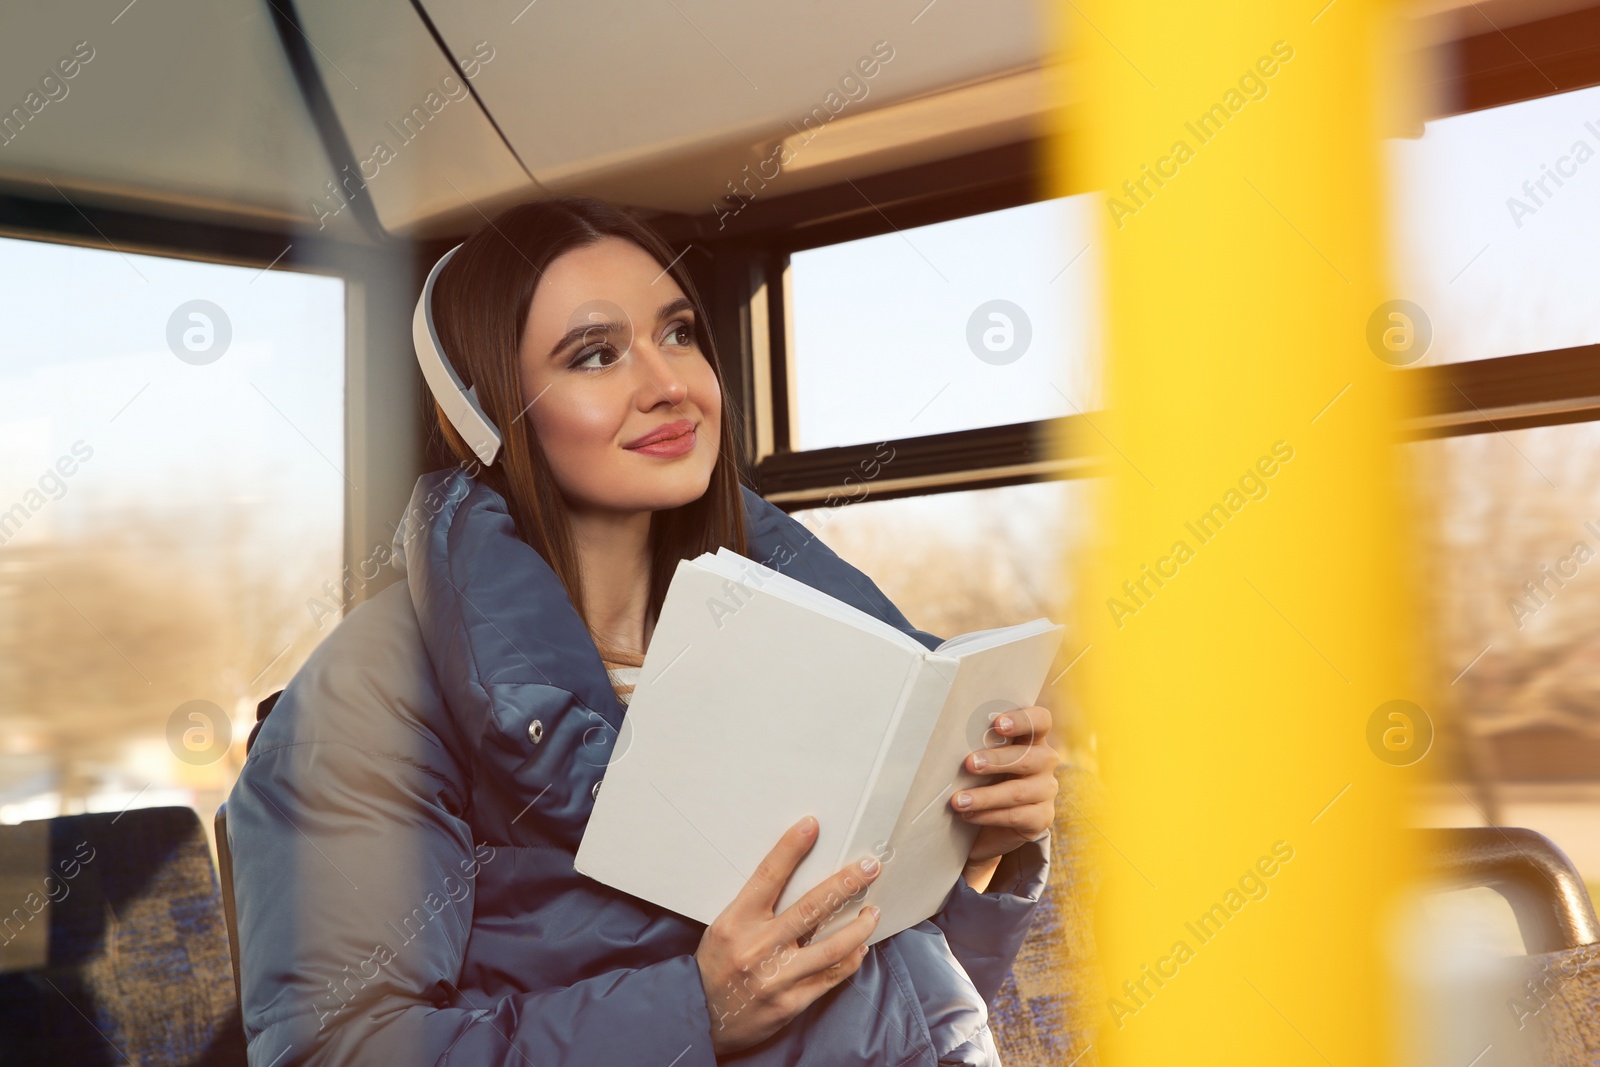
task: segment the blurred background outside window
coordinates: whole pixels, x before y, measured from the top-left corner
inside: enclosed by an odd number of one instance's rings
[[[337,278],[0,238],[0,282],[8,296],[0,365],[0,746],[0,823],[177,803],[198,808],[207,828],[239,769],[258,697],[283,685],[341,614],[343,512],[345,284]]]
[[[1600,424],[1585,422],[1434,439],[1409,446],[1414,494],[1425,517],[1419,586],[1437,634],[1437,687],[1448,700],[1442,779],[1421,799],[1430,825],[1514,825],[1538,829],[1568,853],[1595,896],[1600,887]],[[1419,139],[1391,141],[1394,182],[1394,269],[1400,293],[1424,309],[1433,335],[1423,366],[1600,343],[1600,134],[1600,89],[1587,89],[1435,120]]]

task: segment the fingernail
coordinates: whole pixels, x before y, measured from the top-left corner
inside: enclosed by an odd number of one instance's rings
[[[996,720],[995,724],[996,728],[1002,732],[1007,732],[1011,730],[1013,725],[1013,721],[1010,716],[1003,715]]]
[[[981,754],[975,754],[972,759],[972,766],[974,770],[980,770],[988,765],[988,761],[986,757]]]
[[[867,909],[875,923],[878,920],[881,914],[880,909],[876,906],[869,906]]]
[[[969,793],[961,793],[957,795],[956,802],[958,808],[966,808],[970,806],[972,801]]]
[[[814,817],[808,815],[802,818],[798,824],[800,832],[803,836],[809,836],[814,830],[816,823]]]
[[[861,870],[865,873],[870,874],[874,873],[878,869],[879,865],[877,860],[873,858],[861,860],[860,865]]]

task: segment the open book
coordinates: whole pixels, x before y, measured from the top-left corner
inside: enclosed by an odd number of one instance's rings
[[[968,773],[962,761],[972,751],[1002,743],[990,724],[998,713],[1035,704],[1064,628],[1045,619],[957,636],[930,651],[912,637],[850,605],[725,548],[678,564],[575,860],[579,873],[708,925],[731,902],[784,831],[808,813],[817,818],[820,833],[777,899],[776,914],[846,864],[875,855],[884,867],[864,896],[841,902],[813,937],[820,941],[872,903],[882,912],[872,943],[932,917],[958,880],[979,828],[956,816],[948,799],[959,788],[994,784],[1003,777]]]

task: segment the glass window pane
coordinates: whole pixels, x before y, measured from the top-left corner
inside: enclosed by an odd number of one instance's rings
[[[1428,122],[1421,139],[1390,142],[1393,171],[1393,257],[1397,295],[1418,304],[1431,321],[1433,337],[1423,365],[1563,348],[1600,342],[1600,258],[1594,254],[1600,228],[1600,90],[1591,88]]]
[[[842,558],[866,573],[917,627],[943,638],[982,629],[1015,624],[1044,616],[1069,627],[1059,654],[1058,672],[1082,649],[1073,632],[1069,584],[1075,554],[1085,547],[1094,495],[1105,483],[1099,480],[1075,479],[875,501],[868,499],[838,507],[801,510],[793,515]]]
[[[1452,728],[1464,731],[1453,746],[1465,755],[1455,783],[1438,786],[1428,810],[1434,825],[1483,825],[1487,818],[1544,832],[1566,852],[1592,887],[1600,888],[1600,422],[1437,439],[1414,446],[1418,489],[1430,516],[1420,588],[1430,593],[1440,643],[1438,690],[1449,698]]]
[[[344,477],[344,283],[341,279],[0,238],[0,282],[8,296],[0,346],[0,727],[0,822],[163,804],[194,805],[207,822],[231,786],[258,698],[282,686],[343,608],[332,596],[342,577]]]
[[[798,415],[797,448],[810,449],[902,438],[1071,415],[1099,407],[1099,212],[1093,195],[1052,200],[794,253],[791,258],[792,332]]]

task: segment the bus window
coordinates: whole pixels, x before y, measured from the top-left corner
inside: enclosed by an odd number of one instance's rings
[[[22,240],[0,239],[0,275],[9,298],[0,383],[0,639],[0,823],[155,805],[192,805],[206,822],[232,785],[259,696],[282,685],[341,614],[344,465],[345,282],[338,278]]]
[[[1449,117],[1428,123],[1421,139],[1392,141],[1394,271],[1398,295],[1421,308],[1432,334],[1428,350],[1415,361],[1422,365],[1568,348],[1600,342],[1600,263],[1592,253],[1600,224],[1600,160],[1600,136],[1593,132],[1600,109],[1600,88],[1589,88]]]
[[[1072,553],[1088,533],[1091,496],[1103,482],[1092,479],[1073,479],[872,501],[868,482],[862,500],[845,506],[810,508],[793,515],[834,551],[865,571],[917,627],[944,636],[1019,623],[1042,615],[1066,620],[1060,597],[1068,587]],[[1077,650],[1069,636],[1062,649],[1069,656]]]
[[[1421,555],[1430,569],[1418,585],[1431,604],[1439,641],[1438,687],[1454,704],[1456,768],[1422,800],[1430,824],[1443,826],[1504,825],[1534,828],[1560,844],[1592,890],[1600,887],[1600,625],[1600,439],[1600,423],[1588,422],[1437,439],[1412,445],[1420,503],[1431,516]]]
[[[1098,261],[1096,229],[1102,209],[1093,195],[1047,200],[792,253],[788,263],[797,417],[797,451],[1077,415],[1101,406],[1098,367]]]

